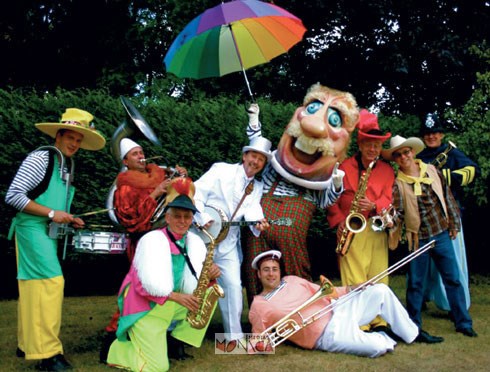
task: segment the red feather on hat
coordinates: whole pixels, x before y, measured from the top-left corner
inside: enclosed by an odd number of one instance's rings
[[[192,180],[188,177],[178,177],[172,181],[172,187],[177,191],[179,195],[185,195],[191,197],[190,193],[190,189],[192,182]]]
[[[357,126],[360,131],[367,132],[370,130],[380,130],[378,123],[378,119],[376,115],[372,113],[365,109],[361,109],[359,113],[359,121],[357,125]]]

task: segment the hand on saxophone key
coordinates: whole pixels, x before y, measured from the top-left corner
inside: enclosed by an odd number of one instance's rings
[[[195,296],[192,294],[188,294],[175,292],[171,292],[169,296],[168,295],[168,299],[177,303],[185,307],[190,311],[193,312],[197,312],[199,309],[199,299]]]
[[[217,278],[221,275],[221,272],[219,268],[216,264],[213,263],[210,268],[208,273],[210,281],[211,280],[213,280]]]

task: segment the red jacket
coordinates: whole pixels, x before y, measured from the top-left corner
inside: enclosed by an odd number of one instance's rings
[[[358,189],[359,179],[359,168],[356,156],[352,156],[344,161],[339,167],[346,173],[343,180],[344,186],[344,191],[335,204],[327,209],[327,220],[331,228],[336,227],[340,222],[344,221],[349,213],[355,194]],[[392,203],[392,190],[395,178],[395,175],[392,167],[382,160],[378,160],[372,170],[369,178],[365,196],[376,204],[376,211],[373,215],[378,214]],[[367,219],[370,215],[368,212],[363,212]]]

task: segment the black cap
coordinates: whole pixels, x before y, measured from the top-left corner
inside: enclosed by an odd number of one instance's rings
[[[422,135],[432,133],[438,133],[438,132],[442,133],[446,132],[442,121],[437,113],[428,113],[423,121],[421,129],[421,133]]]

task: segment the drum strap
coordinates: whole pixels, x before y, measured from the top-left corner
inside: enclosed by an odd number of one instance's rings
[[[243,195],[237,206],[230,219],[230,223],[232,221],[244,200],[246,196],[252,193],[254,185],[254,180],[253,180],[249,182],[249,183],[246,187]]]
[[[169,229],[166,229],[168,235],[172,241],[179,250],[180,252],[184,257],[186,261],[193,276],[198,280],[196,272],[192,265],[192,264],[186,250],[178,244],[175,238]]]

